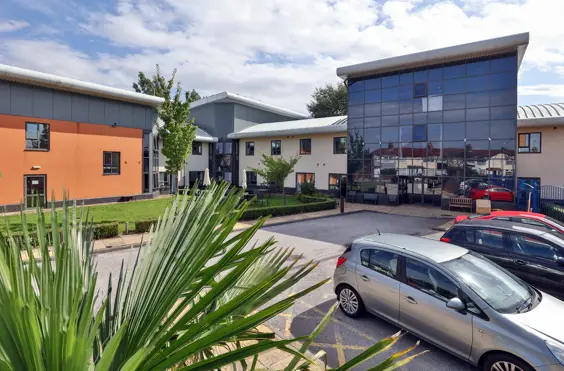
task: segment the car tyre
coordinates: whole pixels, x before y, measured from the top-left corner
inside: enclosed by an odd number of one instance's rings
[[[496,353],[487,357],[484,363],[483,371],[535,371],[532,367],[525,362],[518,358],[512,355],[503,353]]]
[[[364,312],[364,305],[362,300],[358,292],[351,287],[347,285],[342,285],[338,290],[337,296],[338,298],[340,308],[343,313],[349,317],[353,318],[357,318],[361,316]]]

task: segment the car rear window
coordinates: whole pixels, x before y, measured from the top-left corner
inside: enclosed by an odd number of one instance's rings
[[[500,231],[489,229],[483,228],[485,229],[477,229],[475,232],[475,244],[483,246],[498,249],[504,249],[503,242],[503,233]]]
[[[474,235],[474,231],[473,229],[463,228],[454,228],[451,232],[448,237],[454,242],[467,243],[473,243],[475,242]]]

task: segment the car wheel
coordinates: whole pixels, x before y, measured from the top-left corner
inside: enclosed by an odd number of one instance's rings
[[[356,318],[362,315],[364,311],[364,306],[362,300],[359,295],[352,287],[348,286],[343,286],[338,290],[338,295],[339,305],[342,311],[349,317]]]
[[[534,371],[534,369],[526,363],[520,359],[516,357],[509,354],[499,353],[488,356],[488,357],[484,363],[483,371]]]

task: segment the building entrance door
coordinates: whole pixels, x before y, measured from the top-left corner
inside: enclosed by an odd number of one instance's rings
[[[408,190],[409,181],[409,177],[405,176],[399,176],[398,179],[398,203],[401,204],[410,203],[409,191]]]
[[[24,175],[24,182],[25,188],[24,192],[25,202],[25,208],[33,208],[37,206],[44,207],[46,203],[46,175]]]

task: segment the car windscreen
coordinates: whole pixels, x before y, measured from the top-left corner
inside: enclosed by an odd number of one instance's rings
[[[501,313],[515,313],[521,305],[535,295],[534,291],[523,281],[494,263],[478,254],[472,253],[468,253],[456,259],[440,263],[463,282],[483,300],[495,310]]]

